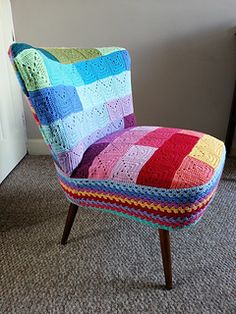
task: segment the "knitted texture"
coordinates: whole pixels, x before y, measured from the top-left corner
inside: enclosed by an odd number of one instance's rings
[[[116,131],[135,125],[131,92],[130,69],[130,58],[128,52],[123,48],[93,49],[72,49],[59,48],[37,49],[25,44],[16,43],[11,46],[9,53],[16,69],[25,93],[30,103],[31,108],[45,140],[48,145],[57,164],[64,172],[70,175],[80,162],[86,149],[97,140]]]
[[[199,132],[173,128],[136,126],[133,110],[130,74],[130,56],[124,48],[97,48],[87,49],[65,48],[37,48],[24,44],[13,44],[9,51],[10,56],[35,118],[54,158],[59,180],[67,198],[75,204],[113,213],[141,221],[156,227],[171,230],[183,228],[196,223],[202,216],[213,197],[223,169],[225,157],[225,148],[223,142],[209,135]]]

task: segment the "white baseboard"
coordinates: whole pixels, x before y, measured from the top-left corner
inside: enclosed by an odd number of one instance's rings
[[[50,154],[49,150],[47,146],[43,140],[44,139],[28,139],[27,144],[27,148],[29,155],[50,155]]]

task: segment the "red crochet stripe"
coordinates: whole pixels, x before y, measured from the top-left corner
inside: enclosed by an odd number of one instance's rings
[[[102,202],[114,204],[118,205],[125,206],[147,212],[148,213],[157,215],[155,214],[157,214],[163,217],[172,217],[174,218],[186,216],[184,217],[190,217],[192,214],[192,212],[185,212],[184,214],[176,213],[171,212],[171,213],[166,212],[159,211],[161,210],[157,210],[146,208],[142,208],[141,206],[134,204],[125,203],[125,204],[120,201],[113,200],[102,198],[102,199],[97,196],[86,196],[87,199],[97,201],[98,203],[102,201]],[[72,197],[76,199],[84,199],[85,197],[81,195],[75,194],[71,192],[68,191],[62,187],[64,191]],[[206,204],[202,204],[198,206],[198,209],[194,210],[194,213],[197,213],[201,211],[207,206],[210,201],[210,199]]]
[[[166,226],[166,227],[170,227],[174,228],[179,227],[183,227],[183,225],[188,226],[188,225],[193,223],[200,218],[199,216],[197,219],[190,219],[189,221],[185,222],[177,223],[179,222],[169,222],[171,223],[161,221],[157,218],[155,219],[148,217],[142,215],[138,213],[132,213],[128,212],[123,209],[119,207],[113,207],[112,210],[126,214],[130,216],[133,216],[141,219],[144,220]],[[98,205],[100,207],[98,208],[106,209],[111,211],[111,207],[103,205],[104,204],[90,204],[86,202],[80,202],[80,205],[85,207],[87,206],[97,208]]]
[[[138,176],[136,183],[142,185],[147,185],[155,187],[164,188],[170,188],[175,173],[181,164],[186,155],[188,155],[196,144],[198,142],[199,138],[181,133],[177,133],[172,135],[169,139],[165,141],[162,145],[144,165],[141,170]]]

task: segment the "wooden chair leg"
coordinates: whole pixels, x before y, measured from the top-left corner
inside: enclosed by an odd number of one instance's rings
[[[65,245],[69,236],[74,220],[78,209],[78,206],[72,203],[71,202],[69,209],[66,221],[62,238],[61,243],[63,245]]]
[[[162,258],[163,265],[165,278],[166,288],[168,290],[172,289],[172,274],[171,257],[170,238],[169,231],[161,229],[159,229],[160,242]]]

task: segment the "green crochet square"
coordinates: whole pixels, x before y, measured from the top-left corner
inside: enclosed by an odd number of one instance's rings
[[[43,59],[38,51],[32,48],[28,49],[26,49],[21,52],[16,56],[14,60],[16,64],[17,68],[21,75],[24,81],[26,87],[28,91],[32,91],[51,86],[46,67],[44,63]]]
[[[47,51],[50,52],[53,56],[57,58],[59,62],[66,64],[69,64],[83,60],[92,59],[98,57],[102,55],[100,51],[96,49],[91,48],[85,49],[87,48],[82,49],[70,48],[43,48]]]

